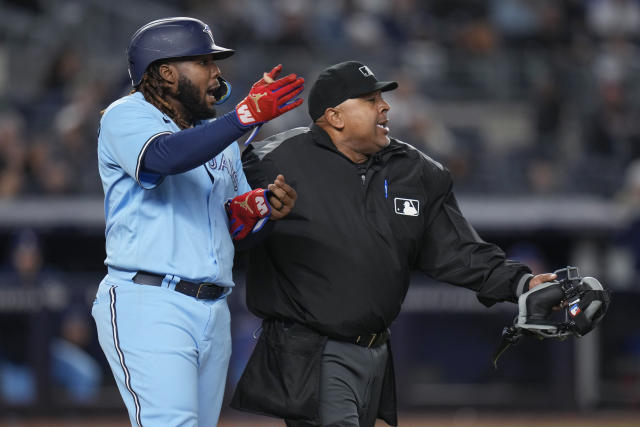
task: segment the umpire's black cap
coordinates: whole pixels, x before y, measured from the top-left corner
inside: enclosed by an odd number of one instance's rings
[[[309,113],[314,122],[324,114],[325,110],[336,106],[348,99],[358,97],[379,90],[384,92],[396,89],[398,87],[398,83],[394,81],[378,81],[368,66],[356,61],[347,61],[332,66],[322,71],[311,88],[308,100]]]

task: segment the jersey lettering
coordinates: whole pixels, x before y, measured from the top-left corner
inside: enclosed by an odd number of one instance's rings
[[[232,166],[233,158],[228,158],[223,154],[221,153],[219,162],[214,156],[206,165],[213,171],[217,170],[222,171],[226,171],[230,177],[233,183],[234,191],[238,191],[238,175],[236,170]]]

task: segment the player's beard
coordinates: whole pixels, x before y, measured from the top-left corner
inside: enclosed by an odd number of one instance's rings
[[[194,84],[184,76],[180,76],[178,83],[178,89],[175,97],[181,104],[186,112],[190,115],[189,120],[190,122],[194,123],[200,120],[215,118],[217,113],[214,107],[209,107]]]

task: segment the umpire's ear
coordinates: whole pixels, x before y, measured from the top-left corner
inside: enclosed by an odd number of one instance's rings
[[[322,116],[317,121],[324,121],[332,127],[340,130],[344,128],[345,124],[340,110],[336,108],[327,108]]]

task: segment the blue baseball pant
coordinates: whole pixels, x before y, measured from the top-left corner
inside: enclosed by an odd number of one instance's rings
[[[172,282],[165,278],[161,287],[138,284],[107,275],[100,284],[92,311],[97,327],[99,342],[106,356],[127,409],[133,426],[216,426],[222,403],[228,365],[231,352],[230,316],[225,296],[217,300],[199,300],[171,290]]]

